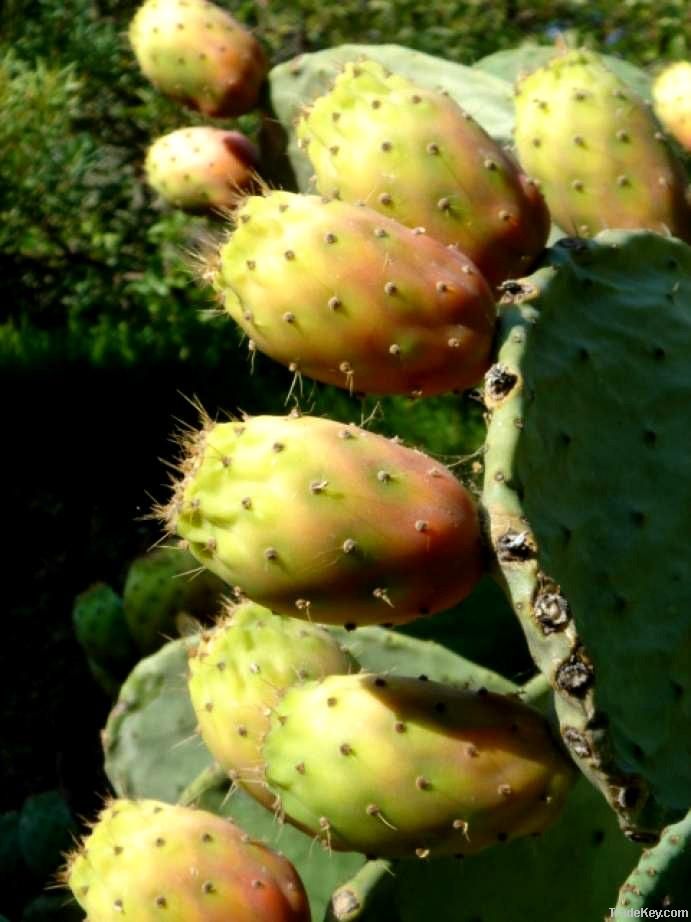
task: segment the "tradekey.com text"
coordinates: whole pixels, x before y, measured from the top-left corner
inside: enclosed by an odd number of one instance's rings
[[[614,919],[626,919],[633,918],[656,919],[689,918],[689,909],[668,909],[640,908],[631,909],[621,908],[610,908],[610,917]]]

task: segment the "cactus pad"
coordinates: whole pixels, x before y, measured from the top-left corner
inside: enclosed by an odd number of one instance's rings
[[[605,228],[645,228],[691,240],[691,208],[687,195],[687,181],[682,165],[676,160],[647,105],[591,51],[571,51],[558,57],[517,83],[515,144],[523,167],[540,182],[554,220],[568,233],[589,238]]]
[[[136,660],[136,650],[124,613],[123,601],[111,587],[104,583],[96,583],[79,595],[75,600],[72,615],[76,637],[93,667],[95,673],[102,671],[108,676],[112,676],[115,683],[123,679]]]
[[[423,233],[416,233],[369,208],[284,192],[272,192],[247,198],[237,213],[235,230],[221,249],[211,277],[226,310],[251,338],[250,344],[300,373],[348,389],[368,392],[427,395],[474,386],[488,366],[495,319],[494,301],[486,283],[470,260]]]
[[[682,821],[666,828],[662,833],[659,843],[651,849],[644,852],[639,863],[620,890],[617,909],[633,913],[637,910],[648,910],[647,916],[652,918],[652,911],[670,910],[666,917],[672,917],[673,911],[688,910],[691,894],[691,811]]]
[[[313,417],[255,417],[217,425],[208,420],[201,431],[190,437],[173,497],[162,513],[169,529],[177,531],[200,562],[250,598],[276,612],[339,624],[399,623],[449,607],[467,595],[480,577],[483,565],[479,526],[473,499],[451,472],[426,455],[359,428]]]
[[[536,662],[555,687],[562,734],[582,769],[601,787],[629,835],[650,840],[664,823],[678,818],[691,800],[691,687],[691,598],[684,551],[691,526],[691,456],[685,451],[691,403],[691,250],[682,243],[648,232],[604,232],[591,242],[567,239],[548,253],[545,268],[514,284],[503,313],[498,360],[486,377],[485,401],[490,412],[483,501],[497,561]]]
[[[219,579],[207,571],[200,569],[194,557],[179,547],[162,547],[141,556],[132,563],[127,574],[123,595],[125,615],[130,631],[142,653],[149,654],[161,647],[165,640],[178,635],[179,618],[184,615],[207,620],[218,613],[226,586]]]

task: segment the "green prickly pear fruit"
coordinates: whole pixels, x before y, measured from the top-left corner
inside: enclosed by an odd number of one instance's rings
[[[92,922],[119,922],[124,917],[133,922],[159,922],[162,918],[187,922],[303,922],[309,922],[310,912],[302,883],[291,862],[250,838],[231,822],[208,812],[151,800],[113,800],[105,808],[80,849],[70,857],[63,879]]]
[[[208,419],[200,432],[188,438],[182,473],[170,503],[160,511],[169,530],[183,537],[197,560],[254,601],[280,613],[306,617],[319,622],[347,624],[400,623],[447,608],[469,594],[483,571],[483,552],[477,511],[471,496],[449,470],[422,453],[365,430],[324,419],[292,415],[287,417],[259,416],[236,422],[214,424]]]
[[[424,857],[448,854],[472,854],[498,842],[541,832],[557,818],[575,776],[573,768],[557,747],[543,718],[516,699],[487,692],[463,690],[420,679],[362,674],[330,677],[285,690],[262,748],[267,783],[276,791],[284,816],[337,849],[360,851],[379,857]]]
[[[357,671],[357,665],[326,629],[302,620],[277,615],[249,601],[227,609],[227,617],[213,631],[203,634],[199,646],[191,652],[189,688],[202,739],[218,763],[256,799],[271,807],[276,797],[265,786],[262,769],[261,742],[269,727],[270,710],[275,707],[284,688],[337,673]]]
[[[429,395],[475,385],[489,364],[495,318],[495,305],[489,287],[469,259],[426,235],[414,232],[366,207],[278,191],[247,199],[237,213],[237,227],[220,251],[212,279],[226,309],[251,339],[250,344],[297,371],[327,383],[367,392]]]
[[[463,251],[494,286],[510,276],[522,275],[544,247],[549,231],[549,216],[539,190],[519,169],[509,155],[447,94],[422,88],[400,75],[392,74],[375,61],[348,62],[329,93],[317,99],[301,118],[296,129],[299,141],[314,167],[317,188],[322,194],[334,195],[351,202],[359,200],[410,227],[423,226],[429,235]]]
[[[124,679],[137,658],[135,646],[126,621],[122,600],[112,588],[104,583],[100,582],[93,585],[76,598],[72,614],[75,634],[88,659],[98,667],[97,672],[103,671],[114,679]]]
[[[258,153],[251,142],[242,133],[203,126],[176,130],[156,140],[148,150],[145,165],[148,182],[157,193],[170,204],[193,212],[233,206],[238,200],[241,191],[252,184],[258,163]]]
[[[539,182],[555,221],[568,233],[587,238],[606,228],[645,228],[691,240],[691,211],[686,196],[686,181],[682,167],[670,151],[651,111],[632,89],[609,70],[596,53],[581,50],[564,53],[520,81],[517,87],[515,140],[521,163]]]
[[[142,72],[160,91],[176,100],[209,116],[235,116],[250,111],[255,105],[267,68],[267,61],[263,50],[254,37],[225,10],[207,0],[146,0],[134,16],[129,29],[130,42]]]
[[[227,587],[211,573],[200,568],[195,558],[182,548],[166,547],[157,549],[138,558],[131,564],[126,579],[123,596],[125,616],[131,633],[143,655],[156,651],[166,640],[177,635],[181,617],[187,615],[193,618],[208,619],[217,613],[223,594],[227,592]]]
[[[687,151],[691,151],[691,61],[679,61],[662,70],[653,85],[653,96],[655,112],[663,125]]]

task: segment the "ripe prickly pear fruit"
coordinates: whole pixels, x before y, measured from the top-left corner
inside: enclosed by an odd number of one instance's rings
[[[145,167],[148,182],[157,193],[171,205],[191,211],[201,211],[213,208],[231,207],[238,201],[241,191],[252,184],[258,162],[258,153],[250,141],[241,133],[208,127],[189,127],[174,131],[156,140],[147,151]]]
[[[400,75],[392,74],[373,60],[347,64],[330,92],[319,98],[302,116],[297,127],[298,140],[314,167],[318,191],[351,202],[360,201],[410,227],[423,226],[429,235],[464,252],[494,286],[510,276],[523,275],[545,245],[549,230],[549,216],[540,192],[499,145],[446,94],[421,88]]]
[[[142,654],[154,653],[167,639],[178,635],[180,622],[185,617],[207,619],[217,613],[227,587],[213,574],[199,567],[197,560],[184,549],[176,547],[159,548],[136,559],[129,568],[123,594],[125,616],[131,633]]]
[[[469,259],[426,235],[417,233],[368,208],[279,191],[248,198],[237,213],[237,227],[222,248],[212,279],[226,309],[251,338],[251,344],[297,371],[327,383],[368,392],[428,395],[473,386],[489,365],[496,309],[488,285]]]
[[[229,772],[231,778],[269,808],[276,799],[264,783],[261,742],[269,727],[270,712],[278,703],[282,690],[292,685],[323,678],[327,675],[357,671],[357,665],[326,629],[302,620],[277,615],[249,601],[227,609],[227,618],[213,630],[203,634],[199,645],[190,656],[189,690],[203,741],[218,763]]]
[[[606,228],[645,228],[691,240],[691,212],[686,197],[686,182],[683,169],[669,149],[650,110],[628,85],[610,72],[597,54],[581,49],[560,55],[524,79],[517,85],[515,142],[522,165],[539,181],[554,219],[568,233],[587,238]]]
[[[111,587],[101,582],[92,585],[75,599],[72,616],[77,641],[83,649],[87,657],[97,668],[92,670],[98,676],[101,670],[114,679],[124,679],[137,658],[136,649],[125,618],[123,601]]]
[[[271,728],[262,747],[267,782],[276,792],[286,817],[336,849],[360,851],[379,857],[423,857],[450,854],[472,854],[498,842],[541,832],[557,818],[576,773],[554,742],[544,719],[517,699],[481,691],[462,690],[421,679],[363,675],[333,676],[286,690],[272,718]]]
[[[277,612],[305,617],[318,622],[347,624],[400,623],[447,608],[468,595],[484,570],[478,514],[471,496],[449,470],[422,453],[361,429],[321,418],[260,416],[216,425],[209,421],[188,442],[181,470],[184,474],[162,514],[168,528],[187,540],[190,551],[205,566],[253,600]]]
[[[254,107],[267,69],[266,56],[256,39],[224,9],[206,0],[146,0],[137,12],[130,25],[129,34],[131,44],[142,72],[160,91],[176,100],[209,116],[227,116],[244,114]]]
[[[665,68],[659,75],[653,85],[653,96],[655,112],[663,125],[687,151],[691,151],[691,61],[679,61]]]
[[[113,800],[105,808],[80,849],[71,856],[63,878],[92,922],[119,922],[123,917],[134,922],[156,922],[167,918],[189,922],[306,922],[310,916],[306,893],[297,873],[289,861],[249,837],[230,821],[204,811],[151,800]]]

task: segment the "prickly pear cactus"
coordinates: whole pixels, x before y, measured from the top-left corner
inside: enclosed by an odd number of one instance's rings
[[[639,863],[621,888],[616,909],[632,914],[645,909],[650,917],[655,912],[687,910],[691,896],[691,812],[682,821],[663,830],[659,843],[649,850],[644,851]]]
[[[691,61],[680,61],[665,68],[659,75],[653,85],[653,96],[655,112],[664,126],[687,151],[691,151]]]
[[[548,253],[543,269],[515,283],[505,299],[496,363],[486,376],[485,400],[490,416],[486,447],[483,504],[499,569],[538,666],[554,685],[562,735],[582,770],[601,788],[630,837],[651,839],[664,823],[678,818],[691,801],[691,715],[688,707],[691,654],[691,601],[683,548],[691,526],[691,459],[683,449],[690,421],[691,389],[687,358],[691,349],[691,248],[649,232],[604,232],[591,242],[567,239]]]
[[[261,742],[269,727],[269,715],[284,688],[335,673],[348,673],[359,668],[326,629],[298,619],[279,616],[251,601],[227,608],[227,616],[213,631],[205,632],[190,658],[189,690],[202,739],[218,763],[254,797],[266,806],[271,806],[276,798],[266,787],[262,773]]]
[[[495,317],[493,298],[485,281],[466,255],[450,250],[421,231],[417,233],[370,209],[338,201],[277,191],[246,199],[236,216],[236,227],[209,270],[223,306],[250,337],[250,349],[258,348],[297,372],[347,389],[381,394],[394,393],[422,396],[467,388],[476,384],[489,365]]]
[[[230,817],[274,847],[279,847],[298,868],[306,885],[315,920],[321,918],[334,888],[350,878],[364,860],[355,853],[334,853],[317,846],[314,840],[293,827],[276,821],[274,814],[260,805],[244,791],[231,783],[225,770],[212,766],[212,760],[199,741],[196,718],[184,680],[191,639],[172,642],[137,668],[122,690],[129,691],[109,721],[104,740],[107,773],[114,788],[120,796],[149,797],[190,804]],[[365,627],[349,633],[339,628],[328,629],[353,656],[361,657],[371,671],[398,674],[417,670],[436,681],[451,682],[461,687],[484,688],[503,694],[520,692],[517,686],[502,677],[467,660],[430,641],[420,641],[377,627]]]
[[[63,852],[69,848],[76,830],[75,819],[64,797],[55,789],[30,796],[25,801],[19,817],[18,830],[18,840],[22,855],[26,864],[39,881],[45,882],[50,874],[59,866]]]
[[[629,86],[613,74],[594,52],[582,50],[560,54],[546,65],[517,83],[515,143],[522,166],[539,181],[554,219],[567,233],[589,238],[605,228],[645,228],[691,240],[691,212],[684,169],[674,156],[649,109]]]
[[[447,854],[471,854],[502,841],[543,831],[557,817],[573,780],[574,771],[555,744],[542,717],[517,700],[481,690],[467,691],[416,678],[362,674],[327,678],[285,690],[262,746],[267,784],[276,791],[285,817],[338,850],[353,850],[377,856],[425,857]]]
[[[160,648],[165,641],[179,634],[180,617],[185,615],[206,620],[218,613],[226,587],[217,577],[200,567],[193,556],[179,547],[162,547],[137,558],[128,569],[123,595],[125,615],[131,633],[141,653],[149,654]]]
[[[182,477],[162,515],[167,527],[184,538],[200,563],[258,603],[280,612],[330,624],[399,623],[444,609],[468,595],[481,575],[483,563],[478,520],[473,499],[451,472],[427,456],[365,430],[318,418],[293,415],[285,417],[261,416],[216,425],[207,420],[202,430],[189,439],[181,466]]]
[[[118,700],[111,712],[102,735],[106,774],[118,796],[153,797],[174,803],[192,779],[210,765],[212,758],[195,732],[196,720],[186,687],[188,654],[197,641],[194,637],[170,642],[157,653],[141,661],[122,686]]]
[[[145,167],[148,182],[163,199],[172,205],[191,211],[205,211],[215,208],[233,207],[244,190],[251,186],[258,163],[258,153],[248,138],[238,132],[222,130],[206,126],[198,126],[179,129],[156,139],[147,151]]]
[[[254,108],[267,66],[265,54],[256,39],[224,9],[206,0],[146,0],[138,10],[130,25],[129,36],[132,47],[142,72],[160,91],[181,103],[199,110],[207,116],[226,116],[243,114]]]
[[[317,99],[298,121],[297,136],[314,168],[318,192],[352,202],[360,201],[411,228],[420,226],[444,244],[456,246],[474,261],[492,285],[510,276],[524,273],[544,246],[549,230],[549,217],[540,193],[500,146],[446,94],[424,88],[368,59],[346,65],[330,92]]]
[[[136,922],[153,922],[169,915],[187,922],[225,922],[230,918],[242,922],[310,922],[310,913],[303,885],[295,870],[287,860],[249,837],[230,821],[205,811],[151,800],[115,800],[107,804],[79,850],[71,856],[64,877],[75,898],[95,922],[114,922],[124,915]]]
[[[105,682],[110,682],[110,675],[115,680],[124,678],[136,660],[136,649],[125,616],[122,598],[106,583],[95,583],[76,598],[72,615],[76,637],[88,658],[97,668],[93,671],[103,670],[106,674]]]

